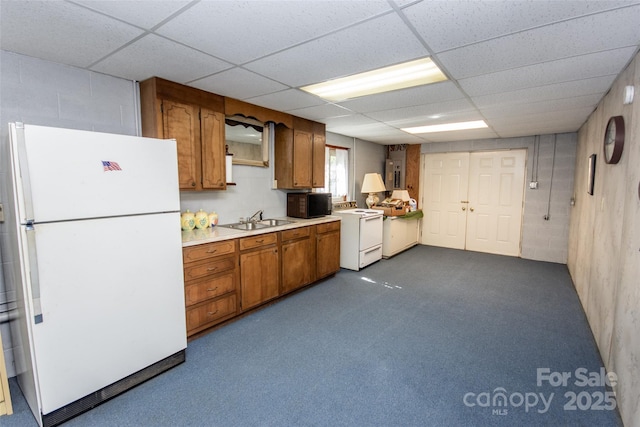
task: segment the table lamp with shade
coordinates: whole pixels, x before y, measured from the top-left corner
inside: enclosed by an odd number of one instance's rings
[[[370,209],[378,203],[379,199],[376,193],[386,191],[384,183],[380,174],[376,173],[367,173],[364,178],[361,190],[362,193],[368,193],[369,195],[366,199],[366,204]]]
[[[408,190],[393,190],[391,197],[391,199],[402,200],[405,204],[411,200]]]

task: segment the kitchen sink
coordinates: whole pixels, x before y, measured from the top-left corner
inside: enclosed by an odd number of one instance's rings
[[[240,223],[226,224],[218,225],[218,227],[228,228],[240,230],[255,230],[259,229],[268,228],[270,225],[260,223],[248,222],[243,222],[245,223]]]
[[[292,221],[280,219],[266,219],[261,221],[257,224],[263,224],[269,226],[277,226],[284,225],[292,223]]]
[[[220,227],[235,229],[240,230],[255,230],[278,226],[288,224],[293,222],[291,221],[280,219],[266,219],[256,222],[247,222],[227,224],[217,225]]]

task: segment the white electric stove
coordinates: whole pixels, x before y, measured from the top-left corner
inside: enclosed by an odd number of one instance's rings
[[[333,215],[341,216],[340,263],[340,267],[357,271],[381,259],[382,255],[383,221],[383,216],[382,211],[378,210],[355,208],[350,208],[346,209],[333,209]]]

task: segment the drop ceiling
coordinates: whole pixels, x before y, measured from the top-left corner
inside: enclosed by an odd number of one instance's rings
[[[382,144],[411,144],[469,139],[502,138],[577,131],[640,48],[640,1],[567,1],[549,0],[527,1],[416,1],[402,0],[280,1],[276,0],[232,1],[117,1],[23,1],[1,0],[0,47],[5,50],[136,81],[157,76],[218,94],[325,123],[328,131]],[[428,56],[432,58],[450,79],[444,82],[332,103],[301,91],[299,87]],[[419,135],[406,134],[399,128],[463,121],[485,120],[490,127],[482,129]]]

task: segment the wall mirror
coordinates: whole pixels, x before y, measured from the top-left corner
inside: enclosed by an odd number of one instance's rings
[[[233,154],[232,164],[268,167],[269,163],[269,147],[270,141],[273,137],[273,132],[274,128],[271,122],[264,123],[257,120],[240,115],[227,116],[225,120],[225,137],[228,148],[228,153]]]

